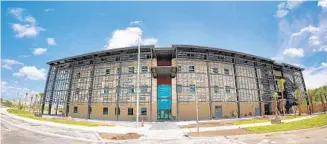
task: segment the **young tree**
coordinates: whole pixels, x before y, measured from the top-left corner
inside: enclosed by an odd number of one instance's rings
[[[285,80],[284,79],[280,79],[279,81],[278,79],[278,89],[280,93],[281,91],[282,103],[281,101],[282,107],[283,117],[285,115],[284,102],[284,88]]]
[[[295,93],[296,99],[298,104],[297,108],[298,106],[299,116],[301,116],[301,110],[302,98],[302,94],[300,89],[298,88],[296,88]],[[295,114],[296,116],[296,113]]]

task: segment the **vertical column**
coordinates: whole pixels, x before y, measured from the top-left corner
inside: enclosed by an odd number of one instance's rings
[[[209,119],[212,119],[212,107],[211,92],[211,81],[210,77],[209,62],[209,53],[207,52],[206,62],[207,72],[208,85],[209,95]]]
[[[176,73],[176,83],[175,88],[176,86],[176,109],[177,107],[176,114],[177,112],[176,119],[178,122],[179,118],[179,100],[178,85],[178,72],[179,74],[178,67],[178,51],[176,46],[175,51],[175,55],[176,59],[175,57],[176,61],[175,59],[176,63],[177,70]]]
[[[233,65],[234,75],[235,83],[236,93],[237,103],[238,117],[239,119],[241,116],[240,111],[240,107],[239,94],[238,90],[237,75],[236,69],[235,56],[233,59]]]
[[[72,90],[71,86],[72,88],[72,84],[74,77],[73,79],[74,73],[74,66],[72,62],[71,68],[71,72],[69,78],[69,85],[67,97],[66,102],[66,114],[65,112],[67,118],[69,111],[70,107],[71,93],[72,95]]]
[[[259,78],[257,72],[257,67],[258,65],[256,61],[255,65],[254,69],[255,69],[256,85],[257,83],[258,95],[259,104],[260,112],[260,116],[262,116],[262,104],[261,95],[259,83]],[[269,82],[268,80],[268,84],[269,86]]]
[[[53,96],[55,85],[57,75],[58,69],[59,68],[55,67],[54,78],[53,77],[53,82],[51,90],[51,93],[49,103],[48,115],[51,115],[51,111],[52,107]]]
[[[49,79],[52,69],[53,66],[51,64],[48,71],[47,80],[46,78],[45,88],[43,96],[42,104],[41,113],[43,116],[44,111],[46,96],[46,94],[47,92]]]
[[[90,83],[88,90],[89,92],[88,101],[88,119],[90,119],[91,111],[91,107],[92,109],[91,105],[92,101],[91,101],[93,89],[93,87],[94,73],[96,60],[94,57],[91,61],[92,67],[91,72],[90,70],[91,74],[90,72],[90,80],[91,78]]]
[[[152,70],[153,56],[153,50],[151,47],[150,51],[151,49],[151,57],[150,72],[151,79],[150,82],[150,120],[152,123],[152,95],[153,97],[152,92],[152,79],[153,79],[151,70]]]
[[[119,119],[119,112],[120,114],[119,105],[119,101],[121,89],[120,81],[121,81],[122,65],[122,58],[123,52],[121,52],[121,54],[119,56],[119,69],[118,78],[118,82],[116,90],[116,109],[115,107],[116,118],[117,122]]]

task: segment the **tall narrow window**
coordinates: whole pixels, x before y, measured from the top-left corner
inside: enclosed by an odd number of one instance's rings
[[[212,68],[213,72],[214,73],[218,73],[218,68]]]
[[[230,69],[224,69],[224,74],[226,75],[230,75],[229,70]]]
[[[110,69],[106,69],[106,75],[109,75],[110,73]]]
[[[128,115],[133,115],[133,108],[128,108]]]
[[[189,72],[195,72],[195,66],[189,66]]]
[[[76,88],[75,93],[78,95],[80,93],[80,89],[78,88]]]
[[[230,87],[229,86],[225,86],[225,89],[226,93],[230,93]]]
[[[191,86],[190,84],[190,93],[195,93],[195,88],[196,90],[195,85],[196,84],[192,84]]]
[[[117,68],[116,71],[117,74],[120,74],[120,68]]]
[[[147,85],[143,85],[141,88],[141,92],[144,93],[148,92],[147,91],[148,86]]]
[[[142,66],[142,73],[144,73],[148,72],[148,66]]]
[[[134,67],[130,67],[128,68],[129,72],[130,73],[134,73]]]
[[[182,93],[182,85],[177,85],[177,93]]]
[[[77,74],[77,78],[80,78],[81,74],[79,71]]]
[[[219,92],[219,87],[218,86],[214,86],[214,92],[217,93]]]
[[[108,115],[108,107],[104,107],[103,110],[103,115]]]
[[[177,69],[178,72],[181,72],[182,67],[180,66],[178,66]]]
[[[78,107],[75,106],[74,109],[74,113],[78,113]]]
[[[129,87],[128,92],[130,93],[134,93],[135,92],[134,87],[133,85]]]
[[[105,87],[104,90],[104,95],[108,95],[110,92],[108,87]]]
[[[147,115],[147,108],[141,108],[141,115]]]

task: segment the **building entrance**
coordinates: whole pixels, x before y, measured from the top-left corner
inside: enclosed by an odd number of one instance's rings
[[[158,114],[157,119],[160,120],[166,120],[170,119],[171,113],[171,85],[169,84],[158,84],[157,91],[158,96],[157,97],[157,109],[158,107],[157,116]]]

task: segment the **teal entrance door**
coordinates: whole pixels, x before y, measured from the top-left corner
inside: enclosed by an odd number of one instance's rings
[[[171,111],[171,85],[167,84],[159,84],[157,88],[157,95],[158,93],[157,100],[157,112],[158,116],[157,119],[160,120],[166,120],[170,119]]]

